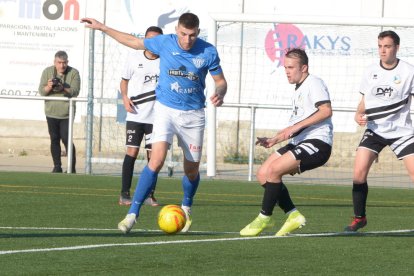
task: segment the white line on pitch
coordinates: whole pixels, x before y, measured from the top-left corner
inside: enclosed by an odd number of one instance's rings
[[[8,227],[1,227],[0,225],[0,229],[19,230],[52,230],[65,231],[69,230],[74,231],[110,231],[119,232],[119,230],[114,228],[110,229],[106,228],[72,228],[50,227],[12,227],[6,226]],[[196,233],[203,234],[237,234],[240,232],[228,232],[222,231],[224,232],[210,231],[191,231],[191,233],[198,234]],[[132,233],[139,232],[157,232],[162,233],[162,231],[160,230],[135,229],[134,229],[130,232]]]
[[[110,244],[102,244],[90,245],[74,246],[54,248],[22,249],[24,250],[8,250],[0,251],[0,255],[13,254],[24,253],[60,251],[81,250],[86,249],[101,248],[110,247],[133,246],[157,245],[172,244],[200,243],[203,242],[216,242],[229,241],[248,240],[267,239],[278,238],[301,237],[320,237],[339,236],[364,235],[387,234],[393,234],[414,233],[414,229],[408,229],[404,230],[379,231],[365,232],[348,233],[342,232],[324,233],[302,234],[293,234],[286,237],[265,236],[251,237],[222,238],[212,239],[190,240],[161,241],[157,242],[126,243]],[[190,233],[218,233],[220,232],[196,232]],[[74,229],[72,228],[56,228],[59,229]],[[73,228],[76,229],[87,229],[85,228]],[[0,227],[4,229],[4,228],[9,229],[8,227]],[[152,231],[160,231],[158,230],[149,230]],[[114,230],[112,229],[104,229],[107,230]],[[235,233],[233,232],[226,232],[229,233]]]
[[[262,239],[266,239],[275,238],[275,236],[262,236],[258,237],[253,237],[245,238],[241,237],[235,238],[223,238],[213,239],[191,240],[184,240],[166,241],[152,242],[130,243],[102,244],[90,245],[74,246],[54,248],[40,248],[34,249],[12,250],[8,250],[0,251],[0,255],[12,254],[25,253],[30,253],[58,251],[65,251],[76,250],[89,249],[110,247],[133,246],[159,245],[170,244],[181,244],[192,243],[211,242],[230,241],[245,240]]]

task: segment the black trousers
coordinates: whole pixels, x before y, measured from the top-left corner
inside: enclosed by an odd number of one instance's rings
[[[51,141],[51,153],[53,161],[55,167],[62,167],[61,156],[61,146],[60,141],[62,141],[64,145],[67,153],[68,151],[68,137],[69,123],[69,119],[59,119],[48,117],[46,117],[48,126],[48,129]],[[75,171],[76,159],[76,152],[74,144],[73,146],[72,170]]]

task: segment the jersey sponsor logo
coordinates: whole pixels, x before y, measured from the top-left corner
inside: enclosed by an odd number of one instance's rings
[[[395,98],[398,94],[398,90],[390,86],[377,86],[373,88],[372,92],[374,96],[380,99],[387,100],[387,101]]]
[[[174,56],[179,55],[181,54],[178,52],[172,52],[171,54]]]
[[[192,152],[200,152],[202,148],[202,147],[201,145],[197,145],[189,144],[189,150]]]
[[[170,88],[173,91],[178,92],[176,93],[189,94],[194,93],[198,91],[198,88],[194,87],[186,88],[182,88],[179,84],[178,82],[173,82],[175,83],[171,83]]]
[[[168,71],[168,74],[171,76],[186,78],[192,81],[198,81],[199,78],[198,77],[194,72],[186,72],[186,68],[184,67],[183,67],[179,69],[172,69]]]
[[[127,132],[127,134],[133,134],[137,132],[134,130],[128,129]]]
[[[144,78],[144,83],[146,83],[150,82],[157,83],[159,78],[159,75],[157,74],[153,75],[146,75]]]

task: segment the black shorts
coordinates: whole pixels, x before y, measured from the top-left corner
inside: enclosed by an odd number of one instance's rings
[[[152,124],[134,122],[132,121],[127,121],[126,124],[126,146],[129,147],[139,147],[145,134],[145,148],[147,149],[151,149],[150,139],[151,137],[153,126]]]
[[[297,145],[288,144],[281,148],[276,151],[282,155],[287,152],[291,152],[296,159],[301,161],[298,169],[300,173],[319,167],[325,164],[328,160],[331,154],[332,146],[318,139],[309,139],[303,141]]]
[[[386,139],[369,129],[366,129],[362,138],[359,144],[358,148],[365,148],[372,151],[377,154],[379,154],[385,146],[389,146],[396,156],[400,160],[409,155],[414,154],[414,135],[410,135],[397,138],[390,139]]]

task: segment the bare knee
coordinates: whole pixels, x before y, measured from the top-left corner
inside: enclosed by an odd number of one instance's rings
[[[257,172],[256,174],[256,178],[260,185],[264,185],[266,182],[266,173],[264,168],[262,167],[260,167]]]
[[[268,166],[266,173],[266,177],[265,181],[276,182],[280,182],[282,178],[283,174],[283,172],[278,169],[278,168],[274,166],[270,166],[269,168]]]
[[[355,171],[353,177],[353,182],[356,183],[365,183],[367,180],[367,173],[366,173],[362,171]]]
[[[161,159],[151,158],[148,164],[148,167],[152,170],[156,172],[159,172],[162,168],[164,164],[164,160]]]

